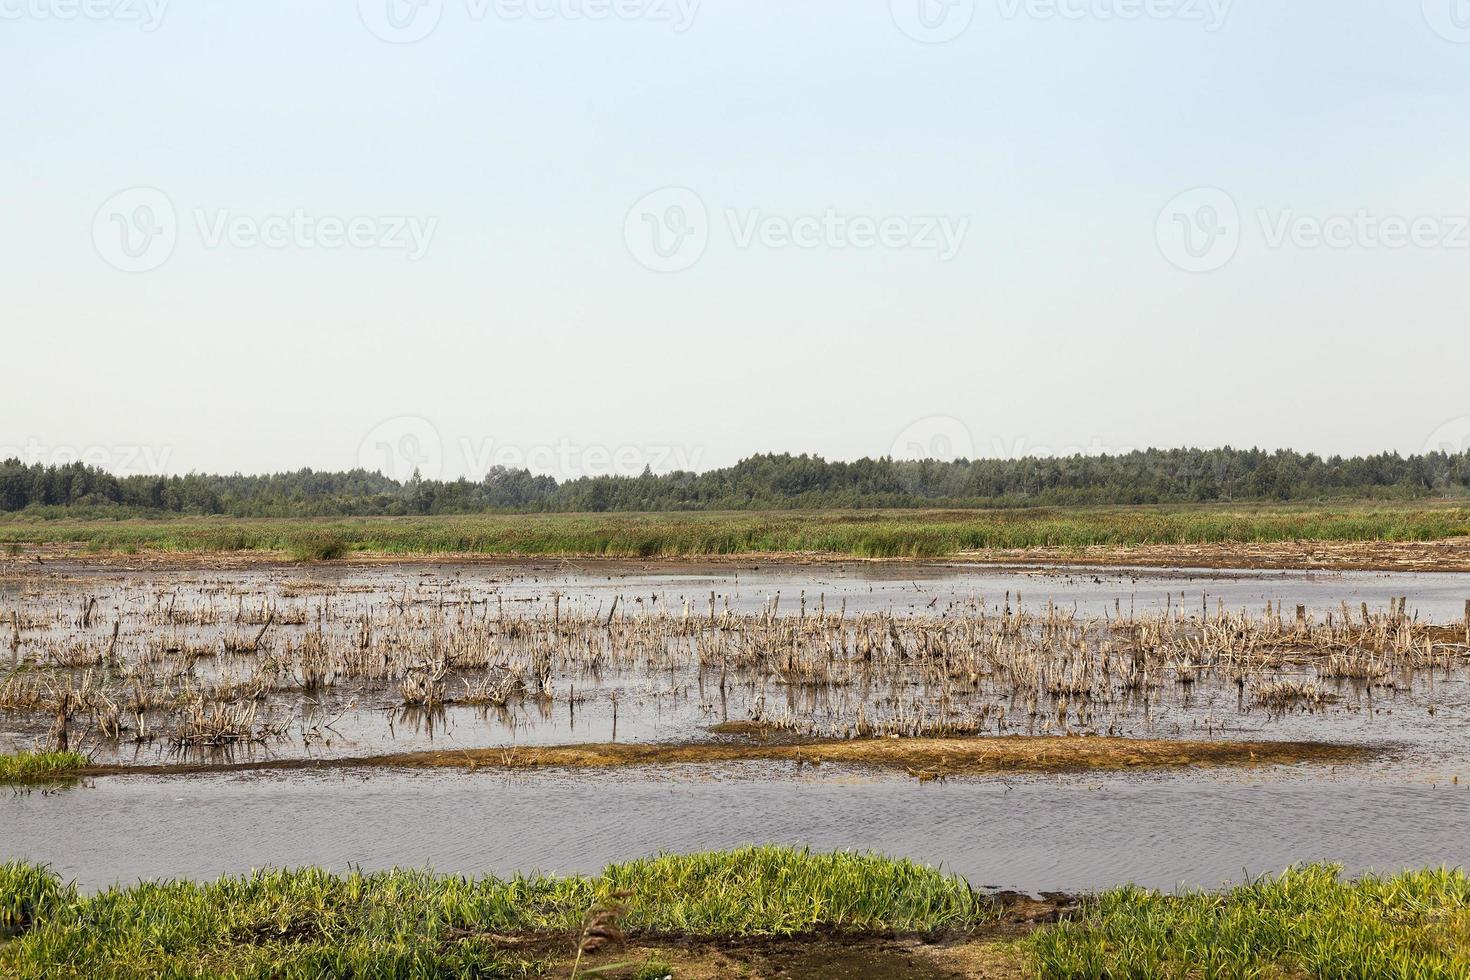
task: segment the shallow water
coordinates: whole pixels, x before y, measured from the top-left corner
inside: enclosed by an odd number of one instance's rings
[[[140,567],[137,571],[59,561],[45,573],[0,579],[0,603],[47,583],[83,592],[109,582],[130,581],[166,591],[227,583],[267,590],[298,581],[353,590],[364,603],[388,601],[406,588],[442,590],[451,599],[467,588],[479,600],[498,597],[523,609],[549,609],[558,592],[565,607],[607,608],[615,595],[678,612],[687,601],[696,613],[706,610],[712,590],[720,606],[741,613],[760,613],[779,593],[782,613],[796,613],[804,593],[810,611],[823,601],[833,611],[845,600],[850,612],[934,613],[973,599],[996,609],[1018,597],[1031,609],[1052,603],[1086,617],[1135,610],[1140,613],[1178,607],[1260,611],[1269,602],[1290,609],[1301,603],[1316,615],[1334,611],[1343,603],[1381,608],[1393,598],[1409,596],[1409,610],[1433,621],[1460,621],[1470,594],[1470,574],[1069,567],[998,567],[953,563],[866,563],[794,565],[655,563],[549,561],[511,564],[392,564],[375,566],[327,565],[218,571]]]
[[[1309,860],[1342,861],[1351,872],[1470,863],[1470,765],[1459,784],[1370,784],[1314,772],[1253,779],[1178,776],[1001,780],[969,779],[922,785],[898,778],[778,777],[755,767],[691,778],[645,773],[568,778],[549,773],[513,778],[458,773],[196,777],[170,781],[115,777],[49,796],[36,792],[0,799],[0,856],[44,861],[88,888],[161,877],[208,878],[265,866],[321,865],[334,869],[414,866],[470,875],[524,871],[596,872],[608,863],[654,854],[772,843],[863,849],[938,863],[982,886],[1077,892],[1131,882],[1164,889],[1182,885],[1209,887]]]
[[[942,785],[824,769],[817,775],[772,764],[576,775],[358,772],[103,778],[58,791],[0,794],[0,857],[45,861],[90,889],[141,878],[213,876],[263,866],[431,866],[446,873],[595,872],[607,863],[651,854],[771,842],[868,849],[940,863],[979,884],[1034,891],[1096,889],[1130,881],[1165,889],[1183,883],[1208,887],[1308,860],[1342,861],[1352,872],[1470,862],[1470,677],[1462,667],[1418,671],[1387,689],[1335,683],[1339,700],[1322,712],[1274,715],[1243,703],[1234,685],[1206,676],[1190,688],[1167,684],[1144,712],[1119,702],[1094,727],[1155,737],[1314,738],[1388,746],[1380,759],[1342,771],[1323,768],[1101,777],[952,779]],[[278,601],[327,589],[344,608],[361,609],[401,602],[512,605],[518,614],[550,608],[608,610],[615,596],[637,609],[705,612],[713,591],[720,608],[755,614],[779,604],[782,616],[821,609],[937,616],[966,609],[1056,605],[1089,616],[1156,611],[1307,606],[1318,617],[1365,602],[1376,611],[1400,595],[1423,620],[1459,621],[1470,592],[1470,575],[1122,570],[1004,570],[958,566],[654,567],[549,564],[290,568],[215,572],[57,568],[0,582],[0,612],[42,598],[70,610],[83,595],[102,595],[108,608],[141,608],[166,593],[189,597],[256,595]],[[526,702],[504,715],[463,707],[428,716],[356,703],[342,714],[328,740],[246,748],[237,757],[362,754],[428,748],[611,740],[610,691],[620,692],[617,739],[648,741],[701,737],[710,722],[746,717],[757,694],[794,713],[816,710],[779,688],[734,689],[722,704],[693,677],[611,672],[573,711],[562,695],[574,678],[558,678],[558,700],[549,707]],[[0,749],[29,743],[40,731],[0,716]],[[160,741],[136,749],[138,761],[177,761]]]
[[[257,627],[228,622],[233,609],[291,608],[302,617],[298,625],[276,625],[269,640],[303,637],[327,615],[329,631],[355,636],[359,620],[419,611],[445,616],[490,617],[612,612],[635,617],[651,611],[702,616],[712,607],[744,614],[814,615],[823,610],[946,618],[1021,607],[1040,612],[1050,604],[1088,618],[1183,609],[1185,614],[1307,606],[1315,618],[1340,613],[1343,606],[1383,610],[1394,596],[1409,596],[1411,613],[1427,620],[1458,621],[1470,590],[1470,575],[1073,569],[1002,569],[957,565],[674,566],[560,562],[535,564],[313,566],[235,570],[153,569],[135,571],[65,563],[0,582],[0,619],[10,606],[48,611],[54,625],[28,634],[20,656],[49,636],[69,641],[81,634],[69,621],[91,597],[99,602],[89,642],[105,645],[112,621],[121,621],[124,660],[143,655],[150,641],[165,633],[175,644],[218,648],[228,637],[253,637]],[[757,716],[792,720],[840,733],[863,708],[868,719],[891,717],[933,697],[913,676],[896,674],[893,688],[815,690],[788,685],[771,676],[724,685],[724,674],[681,667],[664,671],[612,661],[594,680],[570,665],[554,676],[555,700],[520,699],[501,710],[455,704],[433,712],[405,710],[396,683],[337,683],[307,696],[273,697],[261,709],[286,737],[219,750],[178,752],[166,738],[88,745],[100,762],[240,761],[620,740],[650,742],[701,739],[710,725]],[[1036,734],[1088,731],[1143,737],[1325,739],[1418,744],[1429,755],[1470,752],[1470,671],[1462,668],[1400,676],[1389,691],[1337,680],[1323,684],[1338,700],[1323,711],[1274,714],[1253,704],[1228,678],[1204,673],[1192,687],[1167,684],[1143,703],[1127,698],[1099,706],[1086,718],[1031,717],[1003,690],[957,693],[959,712],[994,711],[996,733]],[[248,678],[260,657],[209,656],[188,665],[187,684]],[[0,750],[27,746],[46,736],[51,718],[0,713]],[[204,625],[153,625],[147,613],[173,607],[225,615]],[[451,679],[449,697],[466,694],[466,680]]]

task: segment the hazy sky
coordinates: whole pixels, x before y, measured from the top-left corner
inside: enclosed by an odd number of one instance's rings
[[[759,450],[857,455],[998,455],[1224,443],[1351,453],[1463,443],[1470,435],[1470,4],[1460,0],[614,0],[0,0],[3,349],[0,372],[0,453],[58,462],[77,454],[121,472],[371,467],[456,475],[502,462],[554,473],[720,466]]]

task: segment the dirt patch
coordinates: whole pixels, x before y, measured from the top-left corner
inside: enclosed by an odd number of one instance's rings
[[[1025,953],[1017,943],[1035,929],[1073,915],[1079,906],[1076,897],[1053,893],[1035,897],[1004,891],[993,896],[1002,908],[998,920],[968,933],[908,936],[827,933],[789,938],[712,939],[633,936],[628,942],[583,960],[579,968],[604,970],[598,976],[625,978],[658,963],[670,968],[676,980],[721,980],[732,977],[750,980],[813,980],[873,978],[880,980],[1020,980],[1027,975]],[[544,937],[529,940],[494,936],[496,943],[551,964],[550,977],[570,977],[573,941],[568,937]]]
[[[1016,737],[896,738],[786,743],[593,744],[419,752],[366,757],[311,760],[275,760],[237,764],[197,764],[93,767],[77,774],[90,776],[143,774],[162,775],[316,769],[449,769],[503,771],[546,769],[583,770],[753,762],[787,762],[797,767],[831,765],[904,772],[922,781],[958,776],[1103,772],[1189,768],[1248,767],[1360,761],[1376,753],[1367,747],[1309,742],[1201,742],[1094,737]]]

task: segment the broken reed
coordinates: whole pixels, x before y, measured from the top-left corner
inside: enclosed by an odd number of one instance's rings
[[[495,515],[396,518],[304,519],[195,518],[108,520],[0,518],[0,543],[79,544],[96,551],[276,552],[298,560],[328,560],[363,551],[391,555],[567,555],[633,558],[805,553],[866,558],[926,558],[982,549],[1235,543],[1433,541],[1470,535],[1470,509],[1455,507],[1344,504],[1340,505],[1059,508],[979,511],[815,511],[718,513]]]
[[[387,596],[303,581],[256,588],[228,578],[191,594],[123,583],[111,594],[35,593],[9,611],[11,668],[0,676],[0,709],[49,746],[162,741],[180,750],[216,749],[300,737],[305,746],[330,737],[332,723],[349,709],[433,712],[458,705],[504,714],[524,705],[546,717],[559,702],[571,717],[593,698],[616,715],[620,698],[632,696],[680,704],[715,723],[743,718],[769,731],[825,738],[1088,732],[1118,734],[1152,706],[1172,699],[1185,706],[1197,684],[1233,686],[1241,713],[1323,709],[1348,689],[1410,687],[1416,672],[1462,668],[1470,659],[1470,627],[1420,623],[1399,599],[1386,610],[1343,607],[1320,619],[1267,606],[1264,615],[1201,607],[1085,618],[1050,605],[1032,610],[1008,593],[1003,605],[959,599],[916,616],[849,612],[821,596],[771,597],[762,613],[737,613],[710,600],[675,610],[638,596],[613,598],[608,609],[563,606],[555,595],[549,609],[527,609],[473,588],[418,587]]]

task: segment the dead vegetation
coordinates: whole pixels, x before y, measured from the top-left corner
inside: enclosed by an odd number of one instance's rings
[[[105,757],[142,742],[182,753],[329,741],[343,715],[432,731],[445,712],[461,710],[503,727],[486,742],[514,741],[519,724],[575,725],[589,717],[626,725],[652,716],[683,719],[688,731],[733,724],[780,742],[848,740],[1150,734],[1160,713],[1197,720],[1193,705],[1227,706],[1238,715],[1304,716],[1412,686],[1415,678],[1464,669],[1470,661],[1470,626],[1420,622],[1401,600],[1382,610],[1344,606],[1322,617],[1270,607],[1255,613],[1204,607],[1137,616],[1121,607],[1093,619],[1052,605],[1030,609],[1018,595],[933,604],[921,614],[854,613],[820,595],[770,596],[759,612],[735,612],[716,595],[672,609],[649,596],[618,596],[604,608],[561,601],[520,604],[492,591],[416,583],[407,575],[392,593],[366,593],[361,588],[223,575],[186,589],[123,581],[108,588],[31,590],[0,611],[8,636],[8,666],[0,659],[0,717],[12,733],[54,747],[84,739]]]

